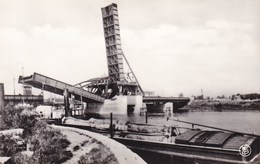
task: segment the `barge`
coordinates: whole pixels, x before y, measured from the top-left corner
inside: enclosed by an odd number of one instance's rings
[[[73,118],[66,118],[61,125],[66,126],[79,128],[103,134],[123,144],[138,154],[140,153],[161,155],[165,155],[171,157],[181,157],[208,163],[246,163],[255,161],[259,157],[260,147],[259,136],[230,131],[212,130],[205,130],[173,126],[162,126],[146,124],[122,123],[119,121],[111,121],[113,122],[92,119],[88,121],[82,120],[79,121]]]
[[[190,130],[176,137],[174,142],[163,142],[148,140],[133,139],[118,137],[114,137],[115,140],[125,145],[129,148],[136,152],[141,151],[149,153],[154,153],[171,156],[176,156],[183,157],[206,162],[210,163],[214,162],[225,163],[243,163],[252,162],[259,154],[259,139],[255,137],[245,136],[237,134],[227,133],[216,131]],[[251,148],[251,149],[248,155],[242,156],[241,153],[242,150],[240,150],[242,145],[246,145]]]

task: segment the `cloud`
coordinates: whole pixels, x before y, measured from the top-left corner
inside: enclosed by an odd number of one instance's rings
[[[169,95],[173,94],[176,95],[180,92],[184,91],[189,95],[199,93],[202,88],[212,95],[226,93],[231,94],[235,92],[241,92],[260,91],[257,83],[260,79],[260,75],[256,75],[256,71],[259,67],[258,42],[254,41],[252,37],[252,31],[257,30],[250,24],[240,24],[236,22],[230,22],[222,20],[215,20],[207,22],[198,28],[194,27],[185,27],[167,24],[161,25],[157,28],[152,28],[141,31],[137,33],[129,29],[121,31],[124,36],[125,47],[128,56],[135,65],[137,70],[137,74],[142,78],[139,81],[144,84],[145,88]],[[251,84],[249,89],[247,84]],[[145,61],[145,66],[143,65]]]
[[[10,82],[15,76],[16,80],[21,73],[22,66],[24,67],[26,76],[36,72],[41,73],[67,82],[72,84],[97,76],[104,74],[106,71],[106,64],[104,43],[103,38],[93,36],[89,39],[88,36],[82,34],[80,30],[72,27],[60,28],[56,28],[49,25],[37,27],[32,28],[29,32],[21,31],[11,28],[0,30],[0,42],[1,46],[0,55],[0,59],[4,63],[0,65],[0,69],[6,71],[1,71],[1,81],[5,82],[10,85]],[[97,65],[104,65],[104,67],[100,67]],[[13,89],[7,89],[8,92]]]
[[[182,91],[186,96],[199,94],[201,88],[206,93],[212,96],[226,94],[233,94],[239,92],[260,92],[259,84],[260,80],[259,67],[260,56],[259,43],[259,6],[250,1],[209,1],[177,1],[118,1],[120,25],[123,51],[131,65],[144,89],[149,90],[154,90],[158,93],[176,97]],[[0,70],[0,81],[6,83],[7,92],[12,93],[12,80],[20,75],[22,66],[24,66],[26,75],[38,72],[72,84],[107,73],[107,66],[100,8],[106,6],[110,2],[98,1],[74,1],[70,0],[62,2],[58,0],[50,1],[15,0],[9,1],[0,1],[0,18],[1,22],[0,29]]]

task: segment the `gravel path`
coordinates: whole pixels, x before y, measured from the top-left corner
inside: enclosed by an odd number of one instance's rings
[[[119,143],[114,140],[100,134],[95,133],[85,130],[75,128],[71,128],[53,125],[51,126],[54,128],[60,129],[62,134],[66,135],[68,140],[72,143],[71,144],[69,149],[74,149],[72,148],[78,145],[81,145],[82,142],[91,140],[92,138],[100,142],[112,152],[116,158],[117,162],[121,164],[145,164],[146,162],[135,153],[133,152],[125,146]],[[90,145],[86,145],[85,147],[80,147],[80,151],[77,151],[73,153],[73,157],[65,163],[76,163],[79,159],[79,157],[85,154],[91,149]],[[91,145],[96,146],[95,143]]]

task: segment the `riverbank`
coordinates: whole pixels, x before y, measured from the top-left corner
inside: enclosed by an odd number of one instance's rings
[[[95,133],[88,131],[75,128],[71,128],[59,126],[52,125],[53,128],[60,130],[62,134],[66,136],[71,143],[68,149],[73,152],[73,157],[64,163],[87,163],[93,163],[98,162],[102,163],[121,164],[121,163],[128,164],[136,163],[141,164],[145,164],[146,162],[136,154],[129,149],[125,146],[107,137],[100,134]]]
[[[239,111],[244,110],[242,111],[253,110],[260,111],[260,100],[240,100],[222,99],[213,99],[208,100],[191,100],[188,105],[187,105],[183,108],[192,111],[233,111]]]
[[[67,152],[70,152],[71,155],[62,162],[54,161],[55,162],[67,164],[76,163],[100,163],[121,164],[119,163],[129,164],[136,163],[145,164],[144,160],[123,145],[109,138],[99,134],[84,130],[74,128],[57,126],[53,125],[50,125],[46,128],[50,128],[55,131],[59,131],[64,138],[64,141],[68,142],[69,144],[65,146],[64,143],[62,143]],[[0,163],[42,163],[35,156],[36,151],[31,148],[30,144],[26,146],[25,141],[22,137],[24,129],[13,129],[7,130],[0,131],[0,135],[2,139],[8,137],[9,140],[5,139],[1,144],[0,153]],[[53,143],[47,146],[45,141],[39,140],[41,142],[45,143],[45,147],[40,147],[40,149],[48,149],[51,151],[52,148],[47,147],[59,147],[58,143]],[[24,146],[20,151],[16,151],[20,146]],[[9,152],[5,151],[11,149],[15,149],[15,151]],[[10,145],[9,139],[12,141],[13,145]],[[47,151],[43,154],[51,153]],[[67,154],[63,154],[63,156],[67,156]],[[44,136],[45,138],[48,136]],[[52,136],[50,139],[54,137]]]
[[[138,155],[119,143],[107,137],[87,131],[73,128],[55,126],[53,125],[48,125],[45,121],[38,118],[33,109],[27,109],[11,107],[6,107],[5,109],[0,111],[0,163],[5,163],[10,164],[15,163],[19,164],[28,163],[33,163],[37,164],[42,163],[108,163],[114,164],[123,163],[145,163]]]

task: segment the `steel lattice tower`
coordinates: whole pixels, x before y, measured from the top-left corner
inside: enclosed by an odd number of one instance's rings
[[[120,30],[119,25],[119,20],[118,13],[117,4],[113,3],[112,4],[103,8],[101,8],[103,20],[103,24],[105,41],[107,59],[109,78],[109,83],[117,86],[119,90],[119,94],[125,94],[123,95],[129,94],[133,95],[143,93],[143,92],[135,75],[123,53],[121,46]],[[124,69],[124,65],[126,70],[126,68],[130,69],[130,72],[125,72]]]
[[[117,6],[116,4],[112,3],[112,4],[108,6],[101,9],[102,10],[103,22],[105,40],[106,52],[107,57],[108,71],[111,83],[121,82],[125,80],[124,78],[123,57],[123,53],[121,47],[120,31],[119,26],[119,22]]]

